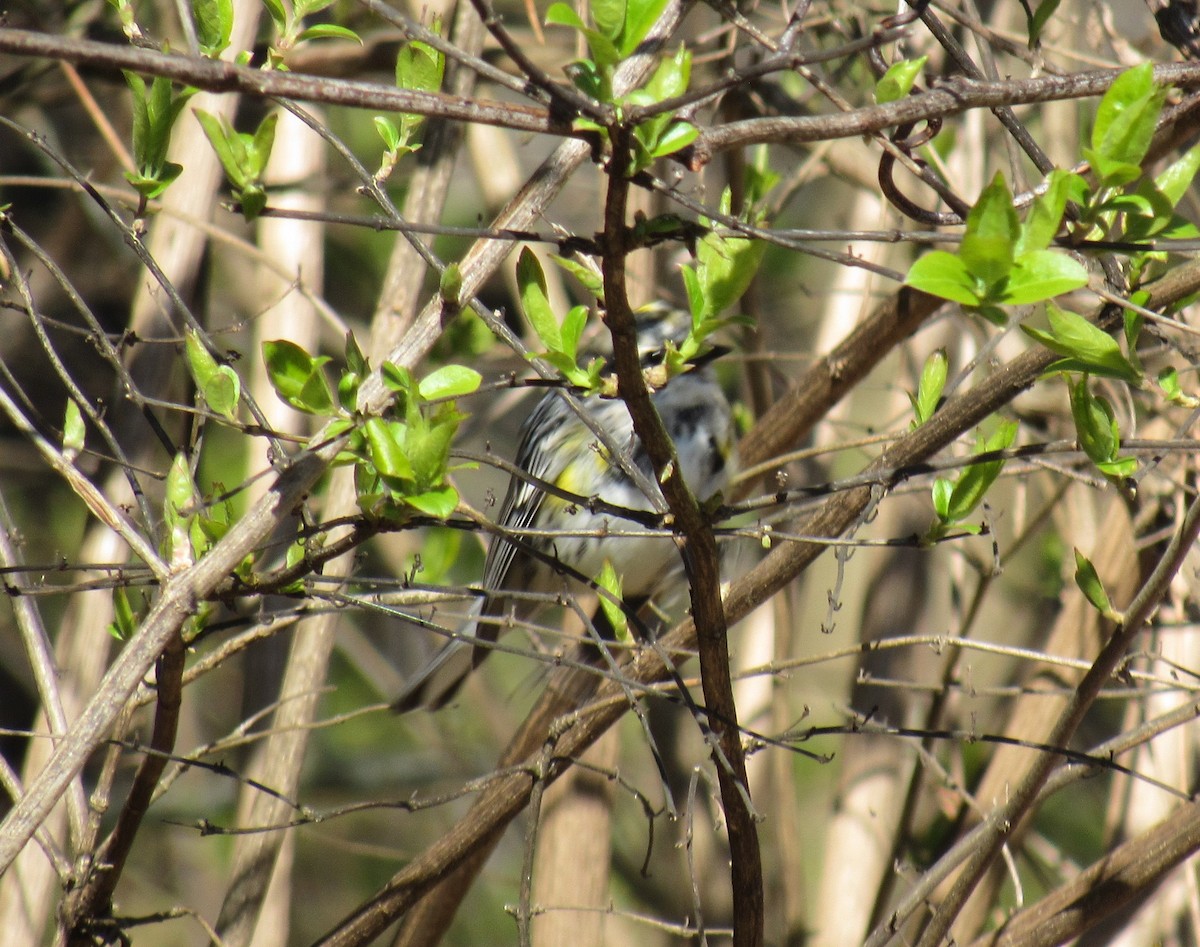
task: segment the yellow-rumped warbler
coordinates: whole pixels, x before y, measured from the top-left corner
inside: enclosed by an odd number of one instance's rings
[[[539,401],[523,423],[515,465],[529,477],[513,475],[498,520],[502,531],[532,530],[563,534],[516,537],[513,542],[494,535],[486,556],[479,616],[460,637],[448,643],[412,678],[393,706],[399,713],[422,707],[435,709],[447,703],[490,649],[471,645],[470,637],[495,642],[501,629],[499,620],[510,614],[518,621],[528,620],[542,607],[535,597],[514,597],[520,593],[561,592],[566,581],[546,560],[525,551],[522,546],[559,561],[579,575],[594,579],[608,560],[621,578],[626,601],[646,600],[681,580],[676,548],[668,537],[627,535],[646,529],[611,508],[650,511],[653,504],[610,454],[559,391],[551,391]],[[673,378],[650,397],[675,445],[681,471],[693,492],[704,501],[725,487],[731,474],[734,433],[730,405],[707,365],[722,349],[702,355],[688,372]],[[658,489],[650,460],[634,430],[624,401],[593,397],[582,400],[581,411],[601,427],[653,491]],[[665,339],[681,340],[686,323],[660,315],[638,321],[638,341],[644,369],[662,362]],[[573,503],[542,488],[544,482],[583,500]]]

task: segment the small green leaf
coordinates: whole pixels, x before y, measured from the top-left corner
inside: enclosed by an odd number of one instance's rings
[[[296,42],[301,42],[319,39],[343,39],[363,45],[362,39],[356,32],[348,28],[335,24],[325,23],[327,24],[316,24],[305,29],[298,35]]]
[[[165,481],[164,523],[168,533],[168,549],[175,550],[174,537],[181,526],[185,532],[189,521],[196,511],[196,492],[189,465],[186,456],[181,452],[176,454]]]
[[[1013,305],[1031,304],[1044,301],[1087,285],[1088,273],[1083,264],[1061,251],[1043,249],[1029,251],[1015,260],[1000,298],[1003,303]]]
[[[724,237],[710,231],[697,245],[696,252],[698,263],[697,272],[708,314],[718,315],[738,301],[748,288],[756,273],[766,248],[766,242],[742,237]]]
[[[308,413],[322,415],[333,413],[333,395],[322,370],[322,365],[329,360],[325,357],[314,358],[298,345],[286,340],[273,340],[263,342],[262,351],[270,382],[281,399],[298,410]]]
[[[66,402],[63,430],[63,452],[68,460],[73,460],[83,448],[86,436],[86,426],[80,409],[74,400],[68,398]]]
[[[381,476],[397,479],[414,480],[413,468],[398,439],[396,426],[378,417],[368,418],[364,426],[370,459],[375,468]]]
[[[442,272],[439,281],[439,292],[443,301],[452,307],[460,304],[463,285],[463,279],[460,267],[457,263],[449,263]]]
[[[201,51],[210,58],[216,58],[229,46],[233,22],[233,0],[192,0],[192,8],[196,25],[197,37]]]
[[[392,120],[383,116],[374,116],[373,121],[374,125],[387,150],[392,153],[397,150],[401,143],[399,130]]]
[[[950,522],[950,501],[953,491],[954,483],[947,478],[939,477],[934,480],[932,491],[932,499],[935,512],[939,519],[944,522]]]
[[[1036,198],[1021,228],[1014,250],[1017,259],[1031,251],[1046,249],[1054,239],[1060,227],[1075,175],[1061,169],[1054,169],[1047,177],[1046,190]]]
[[[1025,325],[1021,328],[1029,335],[1053,351],[1073,360],[1090,372],[1140,385],[1141,373],[1122,353],[1116,340],[1082,316],[1047,303],[1047,316],[1051,330],[1049,335]]]
[[[622,582],[610,561],[606,559],[600,573],[595,579],[596,585],[603,591],[598,597],[600,607],[617,641],[628,642],[630,638],[627,617],[621,603],[622,597]]]
[[[1062,0],[1042,0],[1032,14],[1027,16],[1028,48],[1033,49],[1039,45],[1041,34],[1046,24],[1059,6]]]
[[[927,422],[933,415],[940,401],[948,375],[948,360],[944,349],[938,349],[927,358],[923,367],[916,395],[909,395],[914,411],[915,419],[912,425],[914,429]]]
[[[111,636],[122,642],[129,640],[137,630],[138,618],[129,598],[129,593],[125,586],[117,585],[113,591],[113,608],[114,620],[108,625],[108,631]]]
[[[422,379],[418,389],[421,397],[427,401],[459,397],[476,392],[482,380],[480,373],[471,368],[459,365],[446,365],[434,371]]]
[[[901,60],[893,63],[877,82],[875,88],[875,99],[878,104],[883,104],[901,99],[908,95],[928,60],[926,55],[914,60]]]
[[[658,158],[673,154],[688,146],[698,138],[699,134],[698,128],[689,122],[679,120],[672,123],[658,139],[651,151],[652,157]]]
[[[244,147],[224,117],[219,117],[200,109],[194,109],[193,113],[201,125],[222,166],[228,180],[236,187],[242,187],[247,181],[242,164],[244,157]]]
[[[1020,230],[1018,219],[1012,202],[1012,197],[1002,173],[998,172],[992,182],[984,190],[967,216],[966,229],[958,254],[971,275],[989,288],[1008,275],[1012,268],[1016,243]]]
[[[588,317],[588,310],[586,306],[573,306],[565,316],[561,328],[561,335],[564,354],[574,362],[577,358],[579,345]]]
[[[572,275],[590,293],[598,299],[603,300],[603,286],[601,276],[594,270],[574,260],[556,255],[551,255],[550,259],[557,265]]]
[[[517,263],[517,280],[523,312],[546,349],[552,352],[562,351],[562,341],[559,323],[549,304],[547,286],[541,266],[533,252],[527,247],[522,250]]]
[[[1094,463],[1101,464],[1116,460],[1119,449],[1119,433],[1114,412],[1107,399],[1092,394],[1085,374],[1078,382],[1069,385],[1070,402],[1078,440],[1081,448]]]
[[[649,33],[654,24],[659,20],[666,8],[669,0],[627,0],[627,8],[625,16],[624,27],[619,40],[621,58],[625,58],[633,54]]]
[[[626,0],[590,0],[588,8],[597,27],[610,39],[616,40],[624,27],[626,15]]]
[[[200,390],[205,401],[212,410],[231,421],[236,423],[236,410],[240,397],[240,380],[235,371],[229,366],[220,366],[217,371]]]
[[[559,25],[574,29],[581,32],[586,31],[587,27],[574,8],[560,0],[551,4],[547,9],[544,21],[545,25]]]
[[[1172,208],[1176,206],[1190,187],[1200,167],[1200,144],[1196,144],[1155,178],[1155,184],[1160,192],[1167,198]]]
[[[975,281],[961,258],[946,251],[934,250],[922,256],[913,263],[905,279],[906,284],[934,296],[969,306],[976,306],[983,302],[977,291]]]
[[[1099,105],[1092,135],[1092,150],[1106,161],[1139,167],[1148,150],[1166,92],[1154,84],[1152,63],[1144,62],[1122,73],[1114,82]],[[1108,184],[1108,176],[1101,171],[1101,175]]]
[[[949,500],[945,519],[952,523],[959,523],[974,511],[1003,469],[1004,459],[978,463],[974,463],[966,468],[955,483]],[[979,443],[977,453],[983,453],[1002,451],[1011,446],[1018,429],[1017,422],[1003,421],[992,436]]]
[[[348,371],[361,377],[367,376],[370,370],[368,361],[361,349],[353,333],[348,331],[346,335],[344,347],[344,357],[346,365]]]
[[[1112,617],[1113,613],[1111,602],[1093,565],[1076,547],[1074,551],[1076,566],[1074,578],[1076,584],[1084,594],[1087,601],[1105,617]]]
[[[200,338],[198,333],[190,329],[185,336],[185,353],[188,366],[197,388],[203,389],[205,385],[218,371],[218,364]]]
[[[451,516],[457,508],[459,500],[457,491],[452,486],[448,485],[405,497],[405,502],[427,515],[441,519],[445,519]]]

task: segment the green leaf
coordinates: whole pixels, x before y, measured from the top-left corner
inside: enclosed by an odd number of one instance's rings
[[[562,351],[562,342],[559,324],[549,304],[547,287],[544,274],[535,254],[527,247],[522,249],[517,265],[517,280],[523,312],[546,349],[553,352]]]
[[[425,376],[420,383],[418,389],[421,397],[428,401],[459,397],[476,392],[482,380],[480,373],[471,368],[459,365],[446,365]]]
[[[278,32],[285,33],[288,29],[290,18],[289,14],[280,0],[262,0],[263,4],[266,8]]]
[[[603,286],[601,276],[592,269],[574,260],[556,255],[551,255],[550,259],[557,265],[572,275],[585,289],[599,300],[603,300]]]
[[[224,117],[219,117],[200,109],[194,109],[193,113],[201,125],[222,166],[228,180],[236,187],[241,187],[248,182],[242,164],[245,157],[245,149]]]
[[[404,443],[405,450],[413,472],[413,478],[420,489],[427,489],[441,485],[445,477],[450,446],[461,415],[451,414],[427,425],[418,424],[409,426]]]
[[[1166,92],[1154,84],[1152,63],[1144,62],[1122,73],[1114,82],[1100,103],[1092,133],[1092,149],[1107,161],[1138,166],[1147,153]]]
[[[598,596],[599,605],[617,641],[626,642],[630,639],[628,619],[622,606],[622,582],[610,561],[606,559],[600,573],[595,579],[598,588],[610,594],[602,594]]]
[[[932,500],[935,512],[939,519],[944,522],[950,522],[950,501],[953,491],[954,485],[952,481],[943,477],[936,477],[932,489]]]
[[[561,330],[563,352],[573,361],[577,358],[579,346],[588,318],[588,310],[586,306],[579,305],[571,308],[563,319]]]
[[[327,415],[333,412],[333,395],[321,367],[329,359],[325,357],[314,358],[298,345],[286,340],[273,340],[262,343],[263,356],[269,379],[276,392],[283,401],[296,409],[310,414]]]
[[[587,26],[572,6],[560,1],[551,4],[547,9],[544,21],[545,25],[560,25],[582,32],[587,31]]]
[[[878,104],[883,104],[901,99],[908,95],[928,60],[928,56],[922,56],[914,60],[901,60],[893,63],[877,82],[875,88],[875,99]]]
[[[247,150],[247,167],[252,181],[259,181],[264,173],[273,148],[275,132],[278,120],[278,112],[271,112],[261,121],[252,138]]]
[[[938,349],[927,358],[924,364],[916,394],[909,397],[914,410],[915,418],[913,425],[914,429],[927,422],[933,415],[940,401],[948,375],[948,360],[944,349]]]
[[[423,42],[414,40],[403,47],[397,56],[395,75],[397,87],[414,91],[431,92],[440,91],[444,75],[445,58],[442,53]]]
[[[306,28],[297,36],[296,43],[318,39],[344,39],[363,45],[361,37],[354,30],[335,24],[317,24]]]
[[[63,452],[69,460],[73,460],[83,448],[86,436],[86,426],[80,409],[74,400],[68,398],[66,402],[63,430]]]
[[[905,284],[934,296],[969,306],[976,306],[983,302],[976,289],[976,283],[963,260],[958,256],[942,250],[934,250],[917,259],[910,268],[905,280]]]
[[[689,122],[681,120],[675,120],[659,138],[651,150],[652,157],[657,158],[664,157],[677,152],[688,146],[698,138],[699,134],[698,128]]]
[[[348,371],[358,376],[363,377],[367,376],[370,370],[368,361],[361,349],[353,332],[347,331],[344,346],[344,358]]]
[[[218,364],[201,340],[198,333],[190,329],[185,335],[185,353],[188,366],[197,388],[203,389],[205,385],[218,371]]]
[[[711,232],[697,244],[696,253],[698,262],[697,273],[708,312],[716,316],[738,301],[752,282],[766,248],[765,242],[741,237],[723,237]]]
[[[397,437],[397,425],[378,417],[368,418],[364,426],[367,442],[369,456],[373,465],[380,475],[387,478],[414,480],[413,468]]]
[[[945,520],[952,523],[957,523],[969,516],[983,499],[1003,468],[1005,460],[996,460],[980,463],[975,463],[966,468],[955,483],[947,507]],[[1018,429],[1017,422],[1003,421],[992,436],[978,446],[978,453],[1001,451],[1011,446]]]
[[[1059,7],[1061,0],[1042,0],[1032,15],[1027,15],[1028,48],[1033,49],[1039,45],[1041,34],[1046,24]]]
[[[958,254],[969,273],[989,288],[1008,275],[1012,268],[1016,243],[1020,230],[1019,222],[1012,202],[1012,197],[1002,173],[997,173],[991,184],[986,187],[967,216],[966,229]]]
[[[626,0],[590,0],[588,8],[596,25],[603,34],[615,41],[619,36],[624,26],[626,17]]]
[[[1051,327],[1049,335],[1023,325],[1023,330],[1052,351],[1072,359],[1086,367],[1086,371],[1138,384],[1141,380],[1141,373],[1122,353],[1116,340],[1079,314],[1061,309],[1051,303],[1047,305],[1047,317]]]
[[[116,639],[123,642],[129,640],[136,631],[139,620],[129,598],[129,593],[126,587],[118,585],[113,589],[113,608],[114,620],[109,625],[107,631]]]
[[[1016,259],[1000,297],[1000,301],[1013,305],[1029,304],[1043,301],[1087,285],[1088,273],[1083,264],[1063,252],[1046,249],[1029,251]]]
[[[200,49],[207,57],[216,58],[229,46],[233,22],[233,0],[192,0],[192,7]]]
[[[392,120],[383,116],[374,116],[373,121],[374,125],[387,150],[391,152],[396,151],[401,143],[399,130]]]
[[[187,457],[180,451],[175,457],[165,480],[165,496],[164,519],[168,526],[184,521],[195,513],[196,491]]]
[[[215,374],[200,389],[202,396],[211,409],[232,422],[236,422],[236,410],[240,397],[240,380],[235,371],[229,366],[220,366]]]
[[[690,80],[691,52],[682,43],[674,55],[661,61],[651,78],[643,87],[643,91],[648,94],[651,102],[658,102],[681,95],[686,92]]]
[[[1060,228],[1069,194],[1073,183],[1071,179],[1078,176],[1061,169],[1054,169],[1047,177],[1046,190],[1036,198],[1022,226],[1014,250],[1015,256],[1019,257],[1028,252],[1048,248]]]
[[[633,54],[665,11],[669,0],[627,0],[624,28],[619,41],[620,57],[625,58]]]
[[[405,502],[427,515],[441,519],[445,519],[451,516],[457,508],[459,500],[458,492],[451,486],[444,486],[405,497]]]
[[[1076,584],[1084,594],[1086,599],[1104,616],[1110,617],[1113,613],[1111,602],[1093,565],[1076,547],[1074,551],[1076,566],[1074,578]]]
[[[1167,198],[1172,208],[1176,206],[1189,189],[1200,167],[1200,144],[1196,144],[1155,178],[1155,184],[1160,192]]]
[[[443,270],[439,279],[439,293],[443,302],[451,306],[456,306],[460,304],[463,285],[463,279],[460,267],[457,263],[450,263]]]
[[[1119,432],[1113,410],[1107,399],[1093,395],[1090,390],[1088,378],[1085,374],[1075,383],[1068,385],[1073,419],[1076,426],[1077,438],[1081,448],[1096,465],[1116,460],[1119,449]]]

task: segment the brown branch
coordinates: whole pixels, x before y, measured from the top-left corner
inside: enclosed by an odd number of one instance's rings
[[[1002,107],[1103,95],[1122,70],[1098,70],[1071,75],[997,81],[981,81],[963,78],[947,80],[931,90],[899,101],[826,116],[779,117],[749,119],[702,130],[692,146],[679,153],[678,158],[692,168],[703,167],[717,152],[753,144],[775,142],[794,144],[845,138],[874,133],[892,127],[955,115],[973,109]],[[1200,63],[1175,63],[1154,67],[1155,82],[1183,86],[1200,82]]]
[[[619,391],[628,408],[636,433],[651,459],[659,485],[675,519],[676,534],[687,578],[698,642],[702,689],[707,709],[707,724],[715,741],[712,750],[730,842],[735,947],[759,947],[763,943],[764,901],[761,856],[731,678],[727,623],[720,595],[720,564],[712,525],[685,481],[671,440],[653,404],[640,367],[635,321],[626,292],[625,266],[629,243],[626,222],[629,185],[623,156],[631,153],[632,135],[628,128],[610,128],[614,156],[609,170],[604,215],[604,252],[602,260],[606,319],[611,334]]]
[[[63,907],[62,926],[67,931],[68,945],[84,947],[93,943],[92,930],[94,924],[107,918],[112,910],[112,897],[161,775],[174,749],[182,697],[182,681],[186,652],[181,635],[177,633],[169,641],[156,666],[158,697],[150,747],[153,752],[143,756],[116,825],[95,856],[91,874],[84,885],[74,890]]]
[[[373,83],[306,76],[290,72],[264,71],[223,61],[169,54],[89,40],[53,36],[30,31],[0,28],[0,52],[86,65],[97,70],[133,72],[165,78],[211,92],[238,92],[258,97],[274,97],[391,112],[403,112],[561,136],[588,137],[571,131],[569,118],[555,117],[545,108],[442,93],[412,91]]]
[[[970,947],[1051,947],[1074,940],[1107,918],[1137,902],[1162,881],[1167,874],[1200,848],[1200,804],[1192,802],[1185,805],[1148,832],[1122,844],[1037,903],[1009,918],[1001,928],[973,941]]]

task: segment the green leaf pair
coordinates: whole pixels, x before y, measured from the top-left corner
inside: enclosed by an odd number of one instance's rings
[[[517,264],[517,279],[522,311],[544,347],[543,351],[536,354],[554,366],[570,384],[586,393],[600,389],[604,360],[594,357],[585,368],[578,363],[579,346],[588,318],[587,306],[578,305],[571,308],[560,323],[550,304],[545,276],[540,263],[532,251],[527,247],[522,249]],[[574,263],[581,275],[592,276],[584,267]]]
[[[458,503],[458,493],[447,481],[450,446],[463,416],[452,399],[474,392],[481,382],[481,376],[470,368],[455,365],[440,367],[418,383],[407,369],[388,363],[383,366],[384,383],[396,393],[398,406],[402,406],[403,420],[371,418],[364,423],[365,451],[360,449],[360,461],[356,469],[360,505],[367,512],[394,516],[397,504],[407,505],[431,516],[445,518],[453,513]]]
[[[240,379],[231,366],[218,364],[195,331],[189,331],[186,336],[185,345],[187,364],[198,391],[210,409],[236,423],[236,410],[240,396]]]
[[[266,206],[266,191],[262,181],[273,146],[278,115],[274,112],[266,116],[253,134],[237,132],[226,118],[197,109],[195,113],[211,145],[216,153],[244,216],[249,221],[256,218]]]
[[[1113,408],[1106,398],[1093,394],[1090,388],[1088,375],[1084,374],[1076,382],[1068,384],[1072,416],[1075,423],[1079,445],[1096,466],[1105,476],[1118,481],[1132,475],[1137,470],[1137,460],[1133,457],[1119,457],[1120,433]]]
[[[441,89],[445,66],[444,54],[424,42],[413,40],[403,46],[397,56],[395,75],[397,88],[423,92],[436,92]],[[424,116],[413,113],[400,113],[396,118],[377,116],[373,119],[375,127],[385,147],[380,169],[375,176],[378,181],[387,180],[400,159],[420,149],[421,145],[415,141],[416,133],[424,121]],[[435,20],[432,27],[435,32],[439,30],[439,23]]]
[[[1024,225],[1020,223],[1013,207],[1012,196],[1002,174],[998,173],[968,214],[965,233],[957,254],[936,250],[921,257],[912,265],[906,278],[907,285],[972,308],[990,320],[1001,324],[1006,318],[997,306],[1034,304],[1087,285],[1087,268],[1064,252],[1048,249],[1061,223],[1068,197],[1078,177],[1055,169],[1048,177],[1045,191],[1036,199]]]
[[[170,80],[155,76],[148,88],[144,78],[127,71],[124,75],[133,97],[133,116],[132,139],[135,171],[125,173],[126,180],[146,199],[155,199],[182,173],[182,166],[166,159],[172,129],[183,107],[196,90],[189,88],[175,94]]]
[[[940,477],[935,480],[932,491],[934,510],[938,518],[926,534],[925,541],[929,543],[936,542],[946,535],[952,527],[964,532],[980,533],[979,525],[963,522],[973,513],[1003,469],[1005,461],[1000,459],[970,464],[955,481]],[[976,454],[1004,451],[1013,444],[1018,427],[1017,422],[1003,421],[992,435],[985,439],[981,433],[977,438]]]

